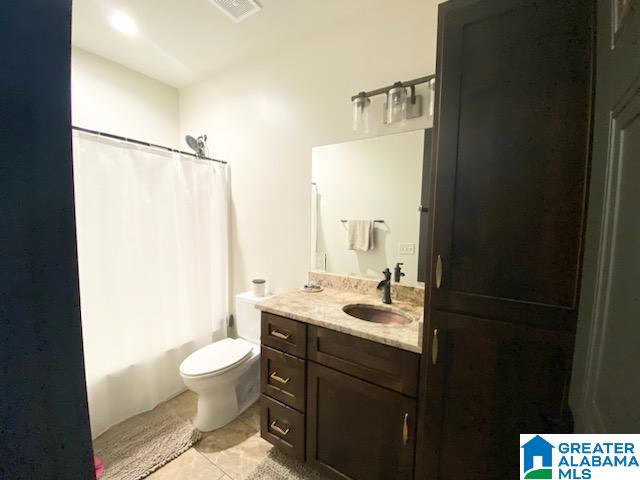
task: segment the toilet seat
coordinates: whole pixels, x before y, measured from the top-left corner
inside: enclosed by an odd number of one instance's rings
[[[255,346],[251,343],[241,338],[235,339],[228,338],[213,343],[197,350],[184,360],[180,366],[180,373],[184,376],[191,377],[212,376],[221,374],[243,362],[250,357]]]

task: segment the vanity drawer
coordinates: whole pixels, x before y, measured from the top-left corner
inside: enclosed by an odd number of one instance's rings
[[[370,382],[413,397],[417,397],[418,377],[420,356],[415,353],[320,327],[310,325],[308,331],[308,358],[313,361]]]
[[[284,452],[296,458],[301,461],[304,461],[305,453],[305,426],[304,415],[262,394],[261,399],[261,436],[266,440],[282,450]]]
[[[306,355],[306,324],[300,322],[265,312],[262,313],[261,336],[261,340],[263,344],[293,355],[304,359]]]
[[[261,389],[262,393],[270,396],[291,407],[303,412],[305,408],[305,387],[306,383],[305,372],[305,361],[293,356],[265,346],[263,345],[261,355]]]

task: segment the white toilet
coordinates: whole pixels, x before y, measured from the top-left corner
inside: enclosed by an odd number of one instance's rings
[[[194,424],[201,431],[210,431],[221,427],[232,421],[259,398],[260,318],[260,311],[255,308],[256,303],[269,297],[254,297],[251,291],[236,295],[236,309],[235,324],[239,338],[233,339],[229,338],[215,342],[198,350],[185,359],[180,366],[180,373],[187,388],[198,395],[197,413]]]

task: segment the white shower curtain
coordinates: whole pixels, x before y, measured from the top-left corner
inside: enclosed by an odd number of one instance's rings
[[[178,369],[182,360],[194,350],[216,338],[225,337],[228,311],[228,188],[226,165],[178,154],[74,132],[74,174],[81,304],[85,362],[92,433],[94,438],[113,425],[135,414],[148,410],[184,389]]]

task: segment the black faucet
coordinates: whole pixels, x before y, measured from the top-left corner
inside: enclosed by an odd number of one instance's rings
[[[394,280],[397,284],[401,281],[401,277],[404,277],[405,275],[406,274],[401,271],[401,265],[402,267],[403,263],[397,263],[394,269]]]
[[[383,297],[382,302],[386,304],[392,304],[391,295],[391,272],[388,267],[382,272],[385,276],[385,279],[379,282],[377,289],[379,290],[383,290]]]

